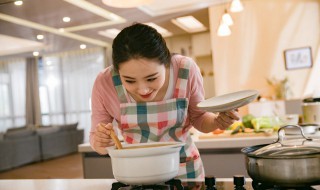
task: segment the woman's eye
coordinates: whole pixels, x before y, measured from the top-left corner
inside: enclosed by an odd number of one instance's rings
[[[146,80],[149,82],[151,82],[157,79],[158,78],[151,78]]]
[[[132,84],[133,83],[136,81],[129,81],[127,80],[124,82]]]

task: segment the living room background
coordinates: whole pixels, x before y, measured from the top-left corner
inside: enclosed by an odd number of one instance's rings
[[[91,118],[90,101],[92,86],[97,75],[105,66],[105,50],[101,48],[90,49],[50,55],[38,59],[38,69],[39,91],[41,114],[41,121],[38,125],[49,125],[73,123],[78,122],[78,128],[85,129],[85,137],[84,142],[88,141],[88,135],[91,124]],[[5,60],[0,60],[0,132],[5,132],[8,128],[26,126],[26,85],[28,81],[26,79],[26,60],[22,59],[9,59]]]

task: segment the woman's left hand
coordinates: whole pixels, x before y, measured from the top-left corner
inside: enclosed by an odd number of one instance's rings
[[[215,117],[214,124],[215,128],[221,128],[219,129],[223,130],[227,128],[232,124],[235,123],[233,122],[240,119],[240,117],[237,109],[235,110],[233,110],[225,112],[220,112],[216,118]]]

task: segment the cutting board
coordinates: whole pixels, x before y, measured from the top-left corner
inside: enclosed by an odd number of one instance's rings
[[[248,137],[266,137],[271,136],[276,134],[274,133],[269,134],[267,133],[257,133],[251,132],[253,133],[239,133],[232,135],[232,134],[228,132],[223,132],[225,133],[217,134],[209,133],[205,134],[201,134],[197,137],[200,139],[207,139],[224,138],[231,138]]]

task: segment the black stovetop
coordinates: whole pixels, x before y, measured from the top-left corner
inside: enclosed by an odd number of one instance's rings
[[[117,182],[113,183],[112,190],[320,190],[320,185],[314,186],[309,186],[296,188],[281,187],[274,185],[258,183],[253,182],[250,178],[245,178],[242,176],[235,176],[232,178],[222,178],[206,177],[205,182],[184,181],[176,180],[171,180],[162,184],[153,185],[137,186],[130,186]]]

